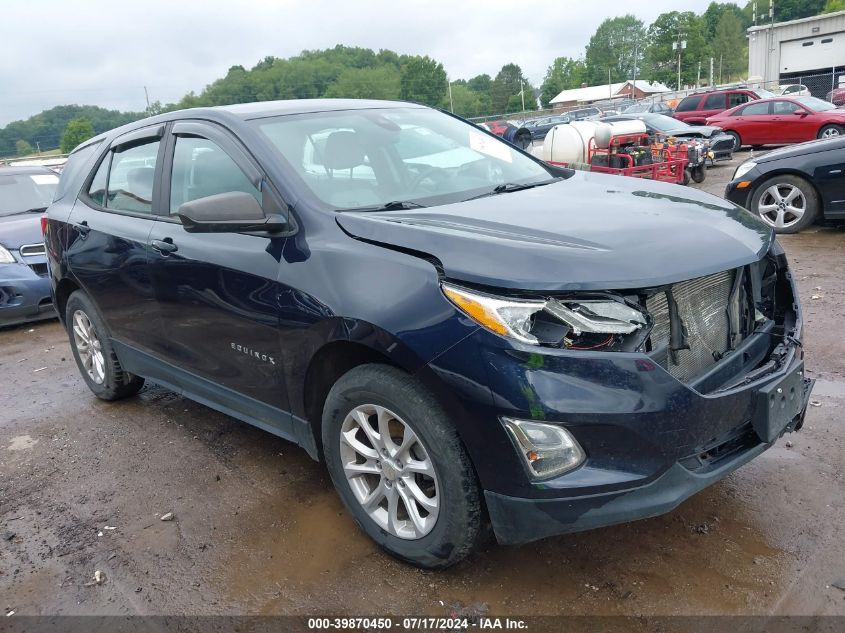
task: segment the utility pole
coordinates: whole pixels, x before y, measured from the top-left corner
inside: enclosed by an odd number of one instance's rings
[[[146,109],[149,114],[150,108],[150,103],[148,91],[146,86],[143,86],[144,90],[146,103]]]
[[[672,49],[678,51],[678,77],[677,90],[681,91],[681,62],[682,50],[686,48],[687,44],[686,40],[681,39],[683,35],[679,25],[677,35],[677,41],[673,43]]]
[[[710,59],[709,78],[709,84],[711,88],[714,86],[714,59],[711,55]]]
[[[633,79],[633,83],[630,94],[629,96],[633,99],[636,99],[635,92],[636,94],[636,85],[638,65],[638,41],[635,41],[634,54]]]
[[[696,83],[696,89],[698,89],[700,84],[701,74],[701,61],[698,62],[698,67]]]
[[[450,112],[454,112],[454,111],[451,86],[451,81],[447,78],[450,107]]]
[[[608,68],[608,81],[609,97],[611,100],[613,96],[612,94],[611,73],[611,68]]]
[[[527,110],[525,110],[524,89],[524,83],[522,79],[520,79],[520,83],[521,87],[520,93],[522,105],[522,111],[523,113]]]

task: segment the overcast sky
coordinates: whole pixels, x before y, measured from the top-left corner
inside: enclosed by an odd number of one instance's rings
[[[150,0],[128,3],[117,0],[4,0],[0,22],[0,126],[56,105],[78,103],[123,110],[141,110],[145,107],[144,86],[148,87],[151,100],[172,103],[191,90],[198,92],[236,63],[249,68],[266,56],[289,57],[305,49],[328,48],[339,43],[412,54],[426,54],[442,62],[451,78],[467,78],[484,72],[494,76],[504,63],[517,62],[534,85],[539,85],[549,63],[558,56],[580,57],[591,34],[604,18],[631,12],[648,24],[661,12],[673,10],[704,11],[710,0],[554,0],[522,2],[414,0]]]

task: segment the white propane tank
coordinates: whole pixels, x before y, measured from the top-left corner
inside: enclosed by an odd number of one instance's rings
[[[548,132],[543,145],[542,160],[549,162],[574,164],[587,162],[587,151],[590,139],[594,137],[596,128],[601,124],[591,121],[575,121],[575,122],[557,125]]]
[[[597,148],[602,149],[607,149],[610,143],[611,138],[615,136],[635,134],[643,134],[647,131],[644,122],[640,120],[631,120],[627,121],[618,121],[601,123],[596,130],[594,143]]]

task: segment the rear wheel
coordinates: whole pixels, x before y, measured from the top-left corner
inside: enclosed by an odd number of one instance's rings
[[[691,170],[691,176],[693,181],[697,183],[702,183],[706,178],[706,170],[704,164],[703,164],[696,167]]]
[[[108,331],[98,310],[83,291],[75,291],[69,298],[66,305],[65,318],[73,354],[81,374],[90,390],[99,398],[110,401],[127,397],[138,392],[144,386],[144,379],[123,370],[111,344]]]
[[[838,125],[826,125],[821,128],[818,134],[817,138],[821,139],[832,138],[837,137],[843,134],[843,127]]]
[[[733,138],[733,148],[732,148],[734,152],[738,151],[742,145],[742,141],[740,136],[737,132],[731,131],[725,131],[724,133]]]
[[[340,378],[330,391],[323,411],[322,430],[323,448],[328,471],[343,502],[361,529],[388,553],[404,561],[426,568],[443,568],[455,564],[470,554],[481,541],[483,518],[481,495],[471,463],[453,425],[432,394],[410,375],[390,366],[371,364],[356,367]]]
[[[777,233],[796,233],[811,225],[815,220],[819,210],[818,194],[811,184],[802,178],[790,175],[782,175],[768,179],[757,188],[752,198],[751,209],[765,222],[774,228]]]

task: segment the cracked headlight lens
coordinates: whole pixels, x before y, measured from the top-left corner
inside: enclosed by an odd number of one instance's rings
[[[612,344],[617,336],[629,335],[646,325],[647,321],[643,313],[623,302],[610,299],[562,300],[553,299],[523,300],[489,295],[444,283],[442,287],[444,294],[462,311],[480,325],[493,332],[528,344],[557,346],[573,349],[598,349]]]

